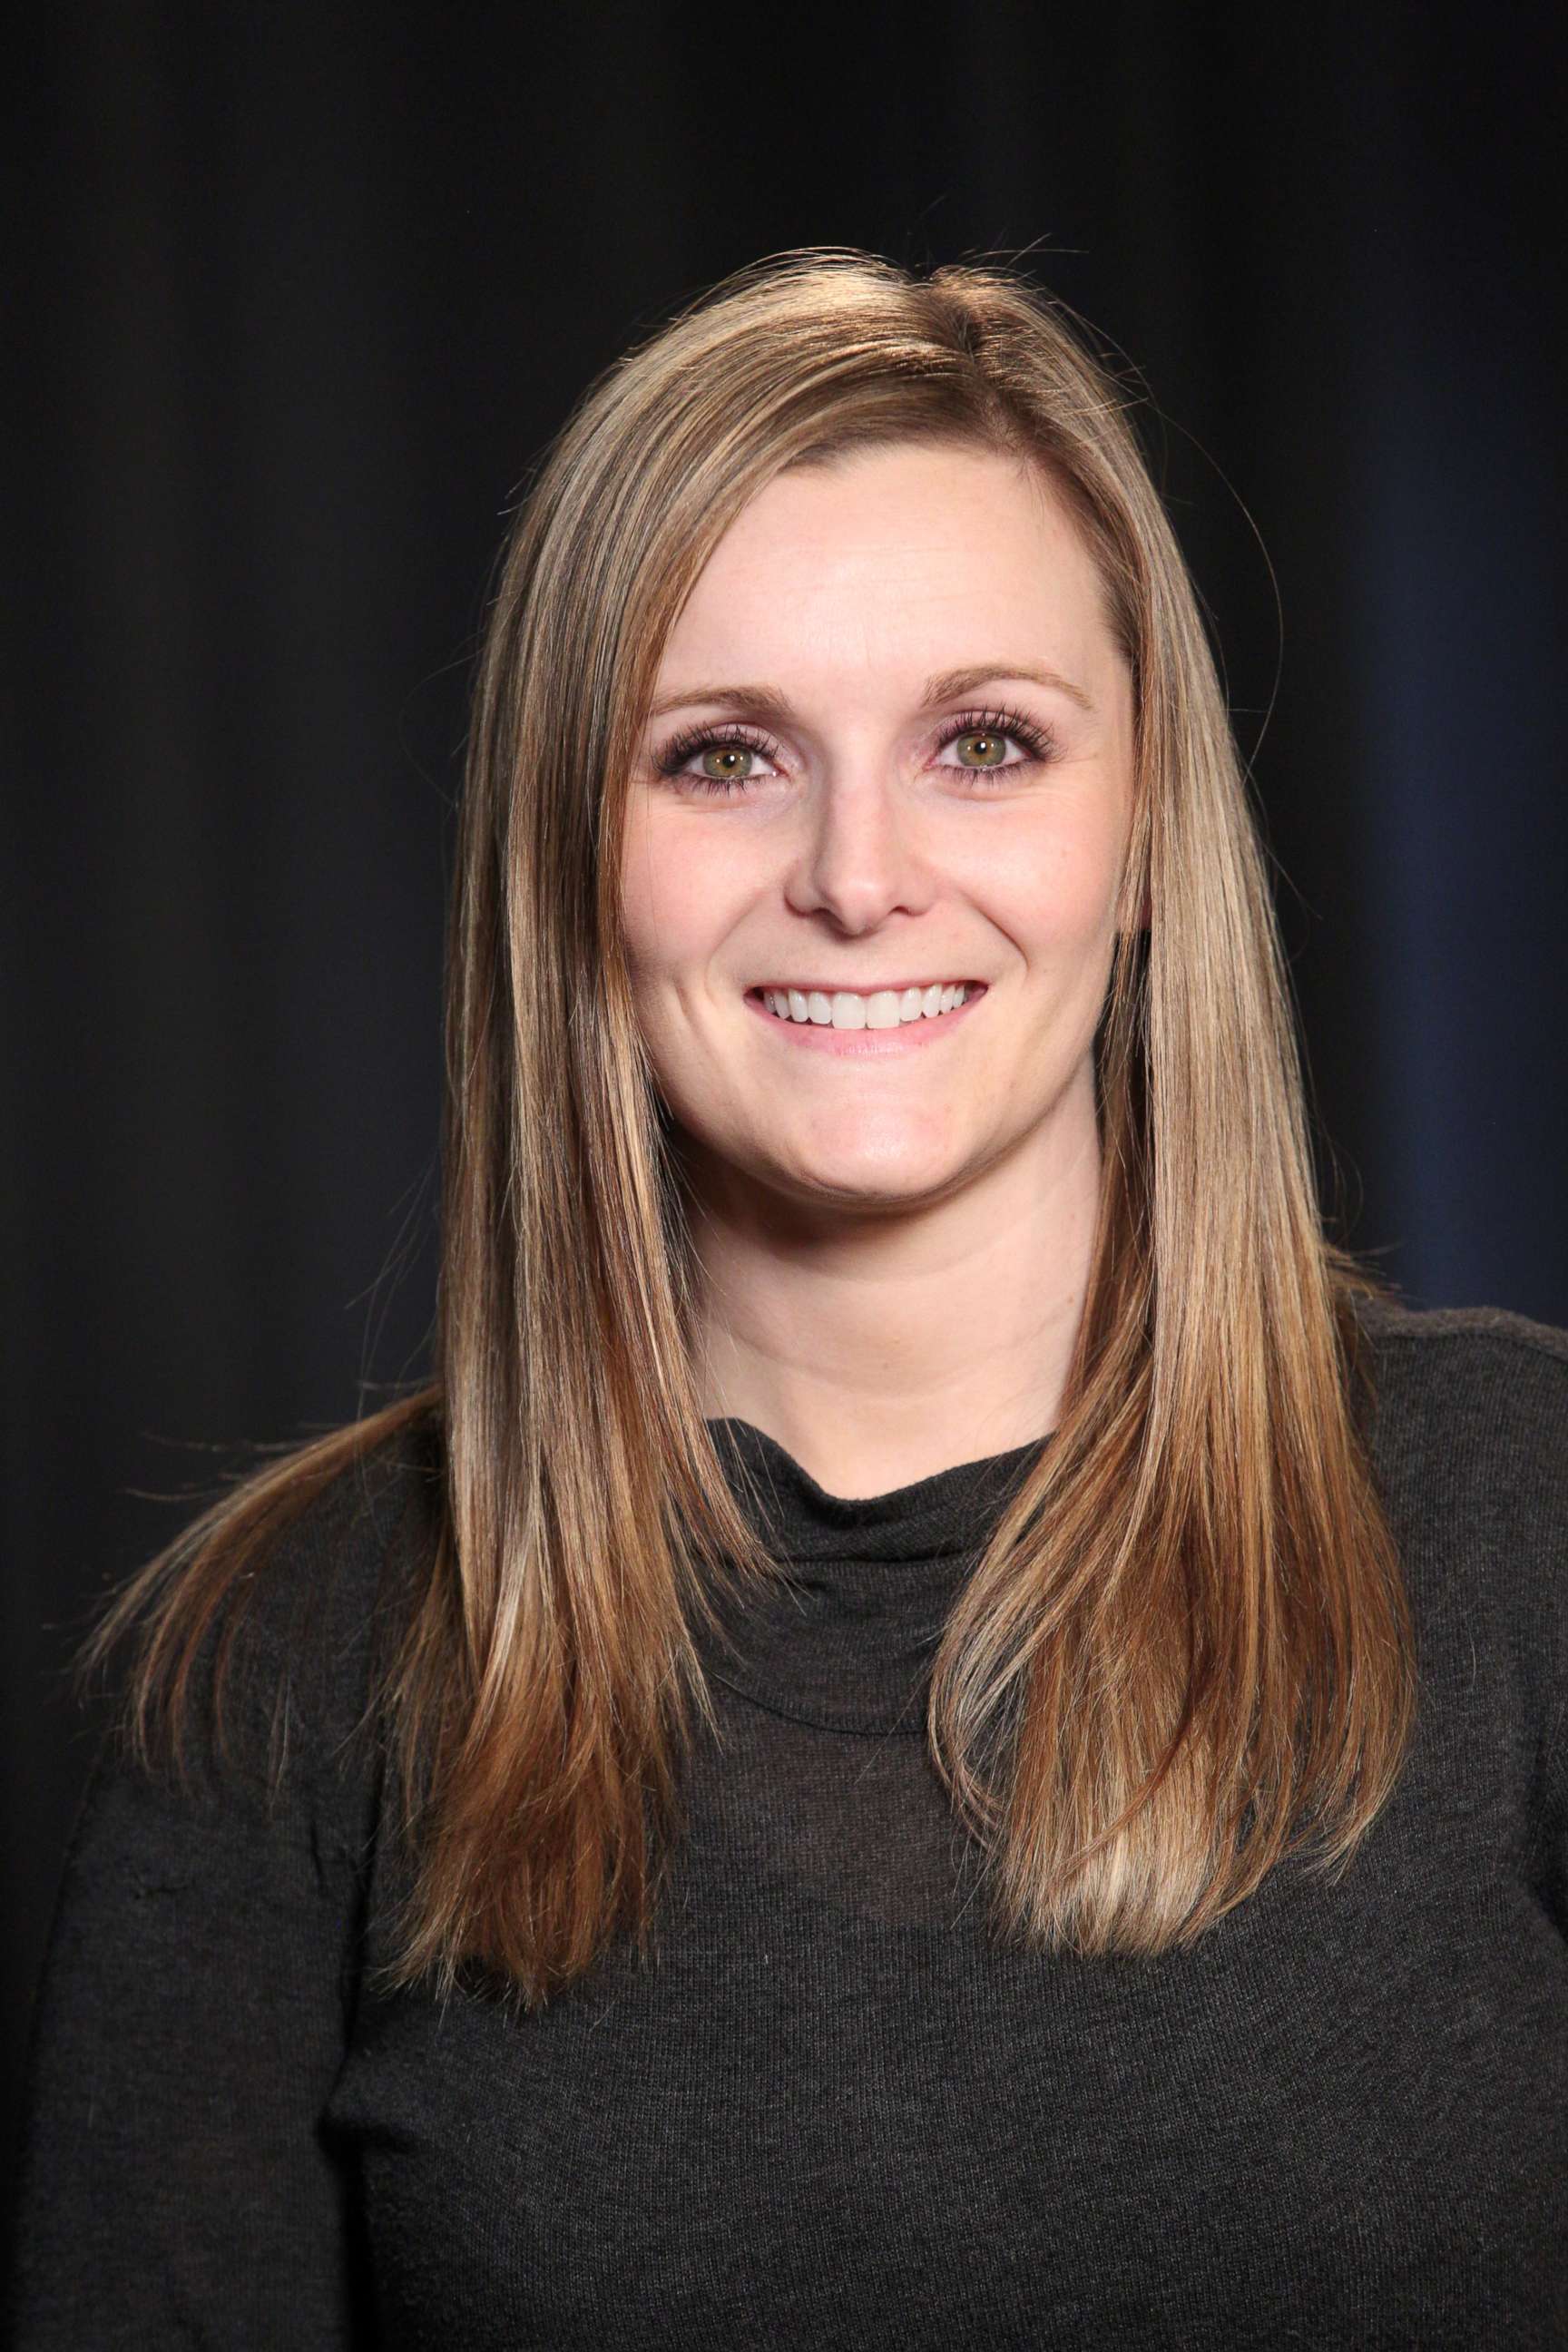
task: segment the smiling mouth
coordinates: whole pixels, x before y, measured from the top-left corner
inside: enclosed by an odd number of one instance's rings
[[[987,992],[985,982],[959,981],[864,992],[763,985],[745,992],[752,1002],[784,1024],[844,1031],[887,1030],[939,1021]]]

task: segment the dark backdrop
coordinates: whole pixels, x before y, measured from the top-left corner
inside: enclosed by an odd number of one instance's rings
[[[915,263],[1015,253],[1147,379],[1146,440],[1211,614],[1268,839],[1311,1066],[1330,1215],[1423,1304],[1491,1302],[1568,1324],[1564,1221],[1563,600],[1563,62],[1559,12],[1479,10],[1446,29],[1432,12],[1106,4],[778,15],[667,6],[350,10],[277,0],[266,7],[70,6],[42,12],[8,79],[13,420],[6,435],[5,870],[3,1759],[6,2154],[31,1989],[96,1721],[71,1707],[64,1668],[96,1602],[191,1516],[249,1440],[289,1441],[343,1419],[425,1365],[432,1304],[440,933],[469,667],[492,556],[520,477],[588,377],[669,307],[742,262],[797,243],[859,244]]]

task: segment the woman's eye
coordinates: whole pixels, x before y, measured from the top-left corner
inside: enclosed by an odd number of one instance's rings
[[[754,772],[754,763],[761,756],[753,746],[741,742],[715,742],[700,751],[700,772],[704,781],[725,783],[749,780]]]
[[[952,761],[942,761],[939,763],[978,775],[1028,767],[1050,757],[1052,749],[1049,739],[1019,719],[999,715],[994,719],[962,720],[948,731],[938,750],[956,749],[960,756]]]
[[[657,763],[662,773],[684,786],[714,795],[737,794],[758,779],[757,762],[774,756],[766,747],[739,736],[705,733],[679,738],[668,746]]]
[[[994,714],[972,714],[952,724],[937,746],[937,765],[983,778],[994,773],[1007,774],[1039,764],[1054,755],[1052,738],[1017,716],[999,711]],[[773,763],[779,756],[774,747],[740,734],[694,730],[673,740],[658,763],[663,774],[706,795],[739,797],[764,778],[763,763]],[[941,756],[952,746],[961,755],[951,761]]]
[[[989,729],[970,729],[949,740],[962,749],[968,748],[973,751],[974,757],[961,759],[959,764],[983,769],[997,767],[1007,764],[1007,747],[1012,739],[1002,731]]]

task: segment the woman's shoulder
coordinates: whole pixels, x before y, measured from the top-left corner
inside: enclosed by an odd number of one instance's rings
[[[1472,1355],[1523,1349],[1531,1358],[1543,1358],[1568,1366],[1568,1328],[1532,1319],[1519,1312],[1489,1305],[1418,1308],[1394,1296],[1370,1296],[1356,1298],[1356,1314],[1380,1349],[1410,1345]]]
[[[1371,1426],[1373,1449],[1388,1479],[1440,1509],[1485,1495],[1490,1513],[1511,1519],[1516,1534],[1530,1521],[1561,1536],[1568,1511],[1568,1330],[1494,1306],[1417,1308],[1387,1297],[1357,1300],[1357,1318],[1369,1347],[1374,1405]]]
[[[384,1611],[394,1602],[398,1566],[435,1533],[445,1498],[442,1440],[438,1416],[430,1411],[351,1446],[343,1430],[344,1452],[323,1479],[305,1481],[306,1496],[289,1508],[267,1552],[267,1572],[281,1596],[317,1596],[360,1622],[367,1610]]]
[[[437,1534],[444,1493],[439,1423],[433,1413],[408,1421],[353,1452],[287,1520],[261,1557],[255,1639],[258,1654],[290,1675],[304,1718],[314,1718],[322,1732],[341,1727],[348,1713],[363,1705],[373,1665],[403,1632]]]
[[[1450,1455],[1456,1468],[1471,1462],[1495,1469],[1530,1469],[1568,1483],[1568,1330],[1495,1306],[1417,1308],[1394,1297],[1365,1297],[1356,1300],[1357,1319],[1368,1343],[1376,1402],[1375,1442],[1385,1455],[1412,1449]]]
[[[258,1560],[275,1606],[268,1612],[275,1627],[287,1620],[289,1601],[313,1601],[361,1622],[367,1610],[385,1607],[392,1596],[395,1568],[408,1547],[436,1526],[443,1486],[439,1433],[434,1414],[422,1414],[373,1436],[361,1437],[352,1426],[337,1432],[336,1458],[313,1471],[304,1452],[287,1464],[299,1480],[291,1498],[285,1487],[275,1529],[264,1541]]]
[[[1514,1653],[1539,1706],[1554,1717],[1568,1688],[1568,1331],[1496,1307],[1420,1308],[1377,1298],[1357,1302],[1357,1317],[1370,1347],[1373,1406],[1369,1433],[1373,1469],[1411,1576],[1412,1589],[1431,1625],[1453,1611],[1468,1641],[1489,1622]]]
[[[314,1782],[328,1763],[345,1769],[372,1730],[377,1675],[395,1654],[437,1540],[444,1491],[440,1431],[436,1414],[419,1412],[372,1434],[352,1426],[332,1433],[324,1461],[314,1446],[298,1450],[242,1483],[217,1520],[209,1513],[187,1530],[174,1571],[138,1612],[143,1645],[121,1696],[122,1753],[139,1691],[148,1696],[149,1758],[179,1755],[198,1783],[216,1764],[227,1782]],[[147,1676],[149,1656],[162,1657],[162,1671]]]

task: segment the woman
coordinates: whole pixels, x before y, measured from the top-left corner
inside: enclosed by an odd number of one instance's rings
[[[121,1596],[87,1659],[139,1629],[121,1748],[102,1759],[71,1850],[35,2034],[19,2268],[20,2342],[452,2346],[1547,2345],[1568,2334],[1568,1336],[1500,1311],[1409,1312],[1325,1238],[1312,1191],[1297,1051],[1258,846],[1195,597],[1110,377],[1026,282],[994,267],[910,273],[836,248],[760,263],[677,317],[590,388],[519,510],[479,674],[450,938],[443,1273],[431,1386],[280,1461],[225,1498]]]

